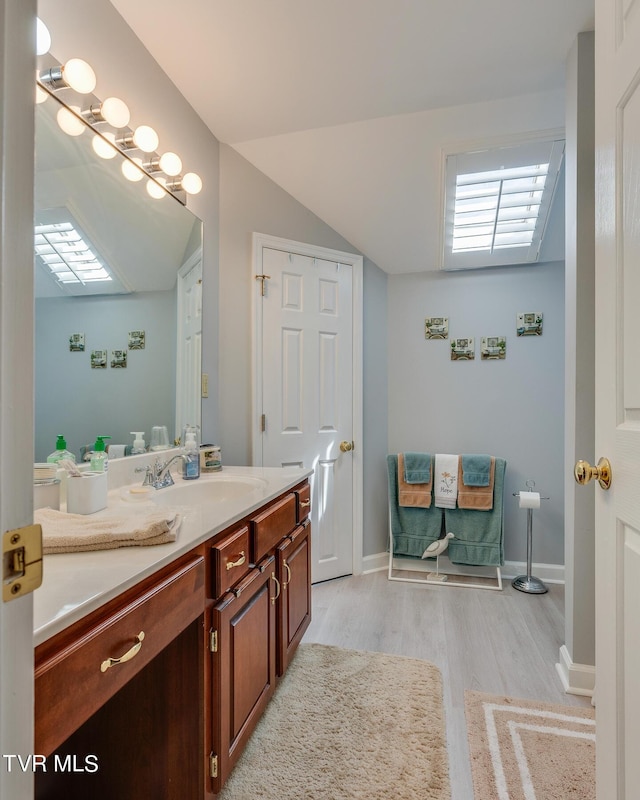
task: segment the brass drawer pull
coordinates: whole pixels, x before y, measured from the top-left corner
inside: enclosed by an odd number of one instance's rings
[[[282,589],[286,588],[289,584],[291,580],[291,570],[286,560],[283,560],[283,565],[284,567],[287,571],[287,580],[283,582]]]
[[[235,567],[243,565],[246,561],[246,555],[244,550],[240,552],[240,553],[236,560],[231,560],[227,561],[226,566],[227,571]]]
[[[142,647],[142,642],[146,636],[143,630],[135,637],[136,641],[132,648],[119,658],[109,658],[102,662],[100,669],[104,673],[111,667],[121,663],[127,662],[136,656]]]
[[[306,500],[308,501],[301,501],[300,503],[300,507],[302,508],[306,508],[310,506],[311,502],[311,500]]]
[[[272,572],[271,576],[271,580],[272,578],[276,584],[277,590],[275,596],[271,597],[271,604],[275,604],[275,602],[280,595],[281,587],[280,583],[276,577],[274,572]]]

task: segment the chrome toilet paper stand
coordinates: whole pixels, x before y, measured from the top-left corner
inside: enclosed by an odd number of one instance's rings
[[[512,580],[512,586],[519,591],[536,594],[541,594],[546,593],[548,589],[542,580],[532,575],[532,530],[533,510],[528,507],[527,512],[527,574],[518,576]],[[526,481],[527,492],[534,491],[535,485],[535,481],[531,479]],[[519,498],[520,492],[517,492],[512,495]],[[550,497],[541,497],[540,500],[548,500]]]

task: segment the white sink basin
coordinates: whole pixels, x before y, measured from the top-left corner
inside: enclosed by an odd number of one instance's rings
[[[235,476],[215,475],[193,480],[178,480],[175,485],[154,491],[151,497],[154,503],[161,505],[179,505],[219,503],[242,498],[251,494],[263,491],[267,486],[267,481],[261,478],[245,476]]]

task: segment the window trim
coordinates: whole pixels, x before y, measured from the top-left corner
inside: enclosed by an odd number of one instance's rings
[[[549,214],[557,188],[565,151],[565,132],[563,128],[534,133],[458,143],[441,148],[441,203],[442,215],[440,229],[441,244],[439,269],[446,271],[531,264],[538,262],[542,242],[549,219]],[[492,151],[523,146],[547,143],[551,145],[550,165],[539,217],[542,221],[542,227],[538,228],[530,246],[502,248],[493,252],[480,250],[452,253],[453,234],[453,215],[457,170],[447,171],[447,162],[451,157],[478,154],[479,160],[484,152],[490,160]]]

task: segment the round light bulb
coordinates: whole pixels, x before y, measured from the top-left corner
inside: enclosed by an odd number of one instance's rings
[[[89,94],[95,89],[96,83],[96,77],[94,71],[88,63],[78,58],[72,58],[63,66],[63,73],[64,79],[68,85],[80,94]]]
[[[47,53],[51,46],[51,36],[48,29],[41,19],[37,17],[36,22],[36,51],[37,55],[43,55]]]
[[[166,191],[154,180],[150,179],[147,182],[146,187],[147,193],[154,199],[162,199],[166,195]]]
[[[115,135],[112,133],[106,133],[102,135],[94,134],[92,141],[92,147],[95,153],[100,157],[104,159],[112,159],[118,151],[115,142]]]
[[[81,110],[77,107],[72,106],[68,108],[62,106],[58,111],[56,117],[59,127],[67,134],[71,136],[79,136],[85,131],[86,126],[82,120],[75,116],[72,112],[73,111],[79,114]]]
[[[181,182],[183,189],[189,194],[196,194],[200,192],[203,184],[200,176],[193,172],[189,172],[184,175]]]
[[[137,148],[148,153],[153,152],[157,148],[159,141],[158,136],[154,129],[149,126],[143,125],[135,129],[133,136],[133,141]]]
[[[182,168],[182,162],[178,155],[172,152],[166,152],[159,158],[159,167],[166,175],[175,176],[181,172]]]
[[[137,158],[130,160],[126,159],[122,162],[121,171],[126,179],[133,182],[138,182],[144,177],[144,173],[142,169],[142,160]]]
[[[36,85],[36,89],[35,100],[36,104],[40,104],[46,101],[49,96],[47,92],[43,90],[40,86]]]
[[[102,102],[101,107],[101,112],[102,116],[107,123],[115,128],[123,128],[128,125],[130,118],[130,112],[128,107],[121,99],[114,97],[109,97]]]

